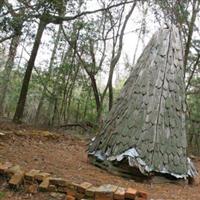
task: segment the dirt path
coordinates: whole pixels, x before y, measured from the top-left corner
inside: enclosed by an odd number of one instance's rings
[[[148,192],[149,196],[151,200],[196,200],[200,199],[199,186],[191,186],[185,185],[185,186],[167,183],[163,184],[149,184],[137,183],[133,180],[124,179],[124,178],[109,174],[109,173],[90,164],[87,159],[87,155],[86,151],[87,147],[87,142],[69,134],[52,133],[45,131],[41,131],[35,130],[29,127],[17,126],[11,124],[7,125],[4,123],[0,123],[0,132],[7,133],[6,137],[0,139],[0,162],[10,161],[12,163],[21,165],[25,170],[34,169],[39,169],[55,175],[64,177],[69,180],[79,183],[85,181],[93,183],[95,185],[106,184],[110,183],[124,187],[130,186],[134,188]],[[37,194],[27,198],[27,194],[24,193],[18,194],[7,192],[7,197],[1,198],[8,200],[30,199],[37,200],[41,199],[46,200],[51,198],[46,194]],[[196,164],[198,169],[200,169],[200,163],[199,160]]]

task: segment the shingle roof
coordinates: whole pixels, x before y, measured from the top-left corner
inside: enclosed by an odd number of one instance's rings
[[[98,159],[111,161],[116,160],[120,161],[125,157],[127,157],[131,166],[137,166],[143,174],[147,174],[152,171],[170,174],[178,178],[196,175],[196,171],[186,154],[187,143],[186,139],[185,122],[185,114],[186,110],[185,101],[185,90],[183,68],[183,59],[182,46],[178,29],[173,26],[167,29],[162,29],[155,33],[143,52],[125,84],[121,92],[108,116],[101,131],[96,137],[89,147],[89,153]]]

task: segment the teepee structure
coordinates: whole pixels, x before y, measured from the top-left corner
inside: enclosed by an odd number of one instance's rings
[[[197,173],[191,161],[187,156],[186,150],[187,146],[185,124],[185,116],[186,108],[185,103],[183,65],[183,56],[182,45],[178,29],[174,26],[165,29],[161,29],[155,33],[143,52],[125,84],[120,94],[108,116],[100,133],[94,139],[89,146],[89,159],[96,164],[107,168],[114,167],[122,168],[126,171],[132,172],[136,170],[143,176],[147,177],[153,174],[161,174],[169,175],[176,178],[182,178],[193,177]]]

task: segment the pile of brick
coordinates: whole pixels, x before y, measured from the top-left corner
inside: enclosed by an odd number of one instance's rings
[[[62,193],[66,194],[66,200],[84,200],[88,199],[101,200],[142,200],[146,200],[148,195],[144,192],[138,191],[132,188],[126,188],[120,187],[113,185],[107,184],[96,187],[90,183],[86,182],[79,184],[70,182],[62,178],[52,177],[49,173],[43,172],[39,170],[31,170],[28,172],[24,172],[19,165],[13,165],[8,162],[3,164],[0,163],[0,173],[1,177],[7,179],[10,189],[24,189],[28,192],[35,193],[39,191],[44,192],[55,192]]]

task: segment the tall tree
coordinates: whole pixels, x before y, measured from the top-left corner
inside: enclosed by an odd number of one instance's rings
[[[1,89],[0,100],[0,115],[3,115],[4,111],[5,101],[6,95],[8,88],[10,79],[10,75],[14,65],[14,60],[16,56],[17,48],[19,45],[23,27],[24,21],[23,17],[24,17],[25,10],[24,8],[18,12],[15,12],[11,4],[10,4],[6,1],[2,3],[5,4],[6,9],[9,11],[12,17],[12,23],[10,23],[10,28],[11,28],[13,32],[13,36],[11,40],[8,56],[7,62],[6,62],[3,73],[3,77]]]
[[[48,84],[51,78],[52,74],[53,67],[56,54],[56,51],[58,47],[61,31],[61,25],[59,25],[59,28],[57,33],[56,38],[54,42],[54,46],[52,52],[50,61],[48,70],[46,78],[46,85],[43,86],[43,89],[41,97],[36,111],[35,119],[35,123],[37,123],[40,117],[41,110],[43,106],[45,98],[47,94],[47,90]]]
[[[107,86],[109,89],[109,110],[111,110],[113,103],[113,84],[112,86],[113,76],[114,70],[120,58],[122,50],[123,44],[124,31],[125,31],[128,21],[130,18],[136,5],[136,0],[132,5],[128,13],[125,17],[125,19],[122,26],[120,33],[119,31],[119,36],[118,47],[116,47],[116,42],[118,41],[114,41],[112,55],[112,57],[110,65],[110,69],[108,81],[106,88]]]
[[[116,4],[110,5],[108,7],[91,11],[79,12],[79,10],[78,9],[76,14],[72,16],[63,16],[63,7],[65,7],[65,5],[63,1],[62,2],[56,1],[51,2],[53,1],[48,0],[47,2],[41,2],[43,3],[37,5],[36,8],[38,5],[38,10],[34,10],[37,12],[34,14],[30,16],[32,17],[36,17],[40,19],[40,23],[39,24],[37,33],[33,47],[30,58],[29,59],[22,86],[19,99],[17,105],[16,111],[14,116],[13,121],[18,122],[22,119],[27,95],[30,78],[31,78],[32,70],[34,66],[35,60],[39,46],[40,41],[44,30],[47,24],[52,23],[56,24],[60,24],[64,21],[69,21],[77,19],[88,14],[91,14],[121,6],[122,5],[129,3],[133,2],[132,1],[128,1],[122,2]]]
[[[41,41],[42,35],[46,26],[46,21],[41,18],[39,23],[37,32],[34,43],[29,60],[27,64],[27,67],[22,84],[22,86],[19,99],[17,105],[13,120],[15,122],[20,122],[21,118],[22,119],[25,106],[28,89],[31,76],[33,68],[35,64],[35,61],[39,47]]]
[[[16,35],[18,36],[13,37],[11,41],[9,52],[8,59],[6,63],[4,71],[2,73],[4,74],[3,77],[1,90],[0,99],[0,115],[3,115],[4,111],[4,106],[6,95],[8,89],[8,85],[10,80],[10,75],[14,64],[14,60],[16,55],[17,48],[19,44],[20,39],[20,35]]]

